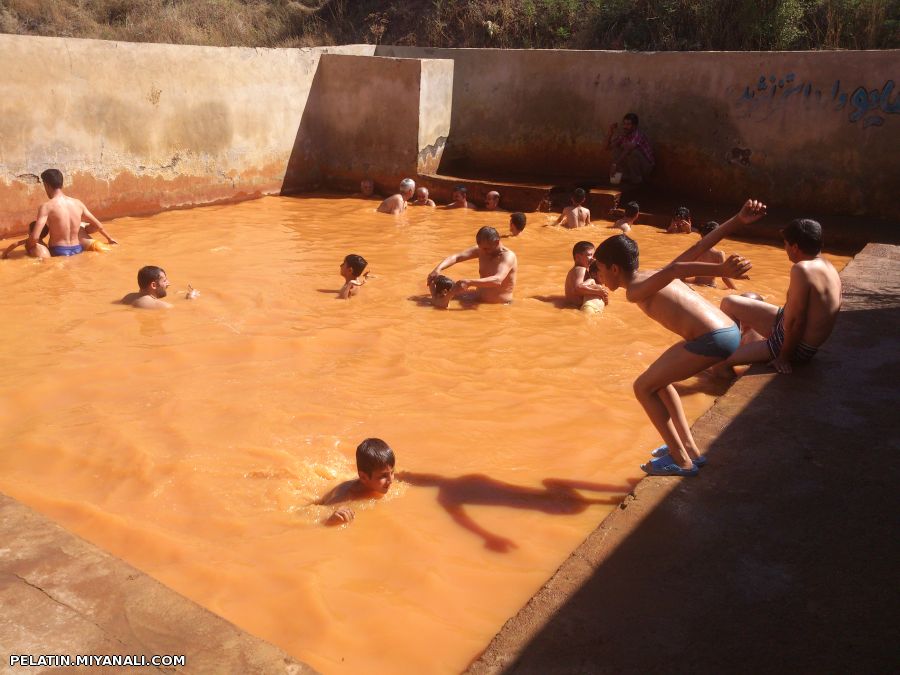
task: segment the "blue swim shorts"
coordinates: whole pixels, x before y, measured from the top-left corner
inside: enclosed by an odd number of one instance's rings
[[[737,325],[733,324],[732,326],[715,330],[705,334],[685,343],[685,347],[688,351],[703,356],[716,357],[724,359],[730,356],[740,345],[741,334]]]
[[[83,253],[83,247],[79,244],[72,246],[50,246],[49,249],[52,256],[71,256]]]

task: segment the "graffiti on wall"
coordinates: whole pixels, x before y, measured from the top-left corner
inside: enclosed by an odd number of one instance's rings
[[[853,88],[851,94],[842,85],[841,80],[836,80],[830,88],[818,88],[812,81],[799,81],[794,73],[789,73],[782,77],[761,75],[756,83],[745,87],[738,101],[739,105],[743,104],[754,108],[765,105],[773,111],[795,102],[805,101],[814,105],[836,111],[846,111],[850,123],[862,122],[862,127],[883,126],[886,116],[900,113],[900,105],[893,80],[888,80],[879,88],[869,89],[861,85]]]

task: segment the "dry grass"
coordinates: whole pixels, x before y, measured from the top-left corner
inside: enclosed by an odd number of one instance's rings
[[[106,0],[0,0],[0,32],[163,43],[280,47],[362,42],[461,47],[510,47],[672,50],[719,49],[871,49],[900,47],[900,0]]]

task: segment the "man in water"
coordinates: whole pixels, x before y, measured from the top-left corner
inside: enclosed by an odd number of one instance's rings
[[[500,196],[499,192],[495,191],[491,191],[486,194],[485,200],[485,210],[490,211],[495,211],[499,209]]]
[[[40,176],[49,200],[39,207],[37,218],[30,230],[26,246],[29,255],[41,257],[38,252],[39,236],[46,224],[49,235],[49,252],[51,256],[71,256],[84,252],[79,238],[82,220],[89,222],[88,232],[98,231],[106,237],[111,245],[116,243],[104,230],[102,224],[87,208],[81,201],[67,196],[62,191],[63,175],[58,169],[47,169]]]
[[[161,268],[156,266],[145,266],[139,270],[137,277],[139,292],[129,293],[122,298],[121,302],[137,308],[152,309],[167,309],[173,306],[161,299],[166,297],[169,284],[165,271]]]
[[[477,258],[479,262],[479,279],[461,279],[457,282],[462,290],[475,289],[475,299],[480,302],[498,304],[508,304],[512,303],[517,271],[517,259],[515,254],[501,244],[500,236],[496,229],[485,226],[476,233],[476,245],[459,253],[448,256],[436,266],[428,276],[428,286],[445,269],[457,263]]]
[[[399,185],[399,192],[385,199],[378,208],[376,212],[391,214],[398,214],[404,211],[407,206],[407,202],[413,195],[415,191],[415,182],[409,178],[404,178]]]

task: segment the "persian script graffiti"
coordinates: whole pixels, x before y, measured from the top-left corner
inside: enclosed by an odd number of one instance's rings
[[[829,91],[818,88],[811,82],[798,82],[795,73],[789,73],[782,77],[761,75],[755,84],[746,86],[737,103],[755,106],[767,102],[770,106],[779,108],[789,103],[792,98],[796,101],[805,100],[823,107],[829,107],[835,111],[848,110],[848,120],[852,123],[862,122],[862,127],[881,126],[885,123],[885,116],[900,113],[900,104],[894,91],[895,85],[894,80],[887,80],[882,87],[870,90],[863,86],[858,86],[849,94],[842,88],[840,80],[836,80]]]

